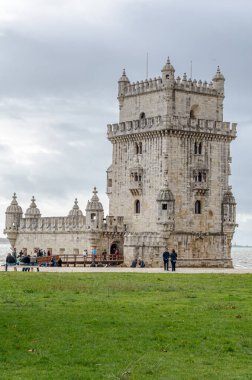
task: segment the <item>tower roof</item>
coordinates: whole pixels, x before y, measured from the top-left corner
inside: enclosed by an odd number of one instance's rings
[[[225,81],[225,79],[222,73],[221,72],[220,68],[221,67],[217,66],[217,70],[216,73],[213,78],[213,81],[218,81],[220,80]]]
[[[23,213],[22,209],[19,205],[17,201],[17,198],[16,193],[14,193],[12,199],[11,204],[7,207],[6,212],[6,213],[21,214]]]
[[[236,202],[235,199],[231,190],[231,186],[229,186],[228,191],[225,192],[223,198],[223,204],[234,204],[235,206]]]
[[[129,82],[129,80],[126,74],[126,72],[124,68],[122,74],[122,75],[119,80],[119,82]]]
[[[98,191],[97,192],[96,187],[94,187],[93,194],[93,195],[90,201],[89,200],[86,207],[86,211],[103,211],[103,207],[97,195]]]
[[[69,212],[68,216],[83,216],[83,214],[78,205],[78,201],[76,197],[74,203],[74,204],[72,209]]]
[[[160,190],[157,197],[157,201],[174,201],[174,197],[171,191],[168,186],[168,182],[169,181],[165,180],[164,184]]]
[[[37,205],[36,205],[34,196],[32,196],[30,207],[26,210],[25,217],[28,218],[37,218],[41,217],[41,215],[40,211],[37,207]]]
[[[173,66],[170,62],[170,60],[168,56],[166,63],[162,69],[161,71],[163,72],[166,71],[175,72],[175,70]]]

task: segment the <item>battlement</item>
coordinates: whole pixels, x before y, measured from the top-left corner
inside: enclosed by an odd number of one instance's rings
[[[184,74],[183,78],[177,77],[177,79],[173,81],[173,88],[176,90],[204,94],[210,95],[217,96],[217,91],[213,87],[213,82],[206,83],[208,81],[201,82],[203,81],[194,79],[193,81]],[[160,91],[164,90],[165,86],[160,76],[158,78],[150,79],[143,81],[144,80],[131,83],[129,82],[124,88],[123,96],[127,97],[156,91]]]
[[[107,135],[109,140],[119,136],[125,136],[138,133],[144,133],[154,131],[160,131],[165,130],[185,132],[190,133],[194,132],[201,133],[205,133],[213,135],[217,135],[230,137],[232,139],[236,138],[236,129],[237,123],[234,123],[218,121],[201,119],[195,119],[184,117],[177,116],[167,117],[156,116],[156,117],[135,120],[112,124],[107,125]]]

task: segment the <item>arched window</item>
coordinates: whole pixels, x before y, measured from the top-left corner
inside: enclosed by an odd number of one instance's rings
[[[198,174],[198,181],[201,182],[202,182],[202,174],[200,171]]]
[[[144,119],[145,117],[145,113],[143,112],[141,113],[140,114],[140,119]]]
[[[195,142],[194,145],[194,154],[198,154],[201,155],[202,153],[202,143],[200,142]]]
[[[139,154],[139,147],[138,143],[135,143],[135,154]]]
[[[198,145],[196,141],[194,144],[194,154],[197,154],[198,150]]]
[[[202,144],[201,141],[198,145],[198,154],[200,154],[201,156],[202,152]]]
[[[136,214],[140,214],[140,202],[141,201],[137,200],[135,202],[135,212]]]
[[[142,142],[139,142],[139,146],[138,144],[139,148],[139,154],[142,154]]]
[[[191,119],[195,119],[195,117],[194,110],[191,110],[190,113],[190,117]]]
[[[201,203],[198,199],[195,203],[195,214],[201,214]]]

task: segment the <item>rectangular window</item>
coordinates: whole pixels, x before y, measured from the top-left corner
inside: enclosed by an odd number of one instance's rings
[[[108,187],[112,187],[112,179],[108,179]]]
[[[162,210],[167,210],[167,204],[165,203],[166,204],[162,204]]]

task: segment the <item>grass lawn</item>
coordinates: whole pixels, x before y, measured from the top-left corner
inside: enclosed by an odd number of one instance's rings
[[[26,379],[67,380],[98,380],[107,379],[122,380],[213,379],[252,379],[252,275],[197,274],[191,275],[187,274],[87,273],[54,273],[2,272],[0,278],[0,379],[9,380]]]

